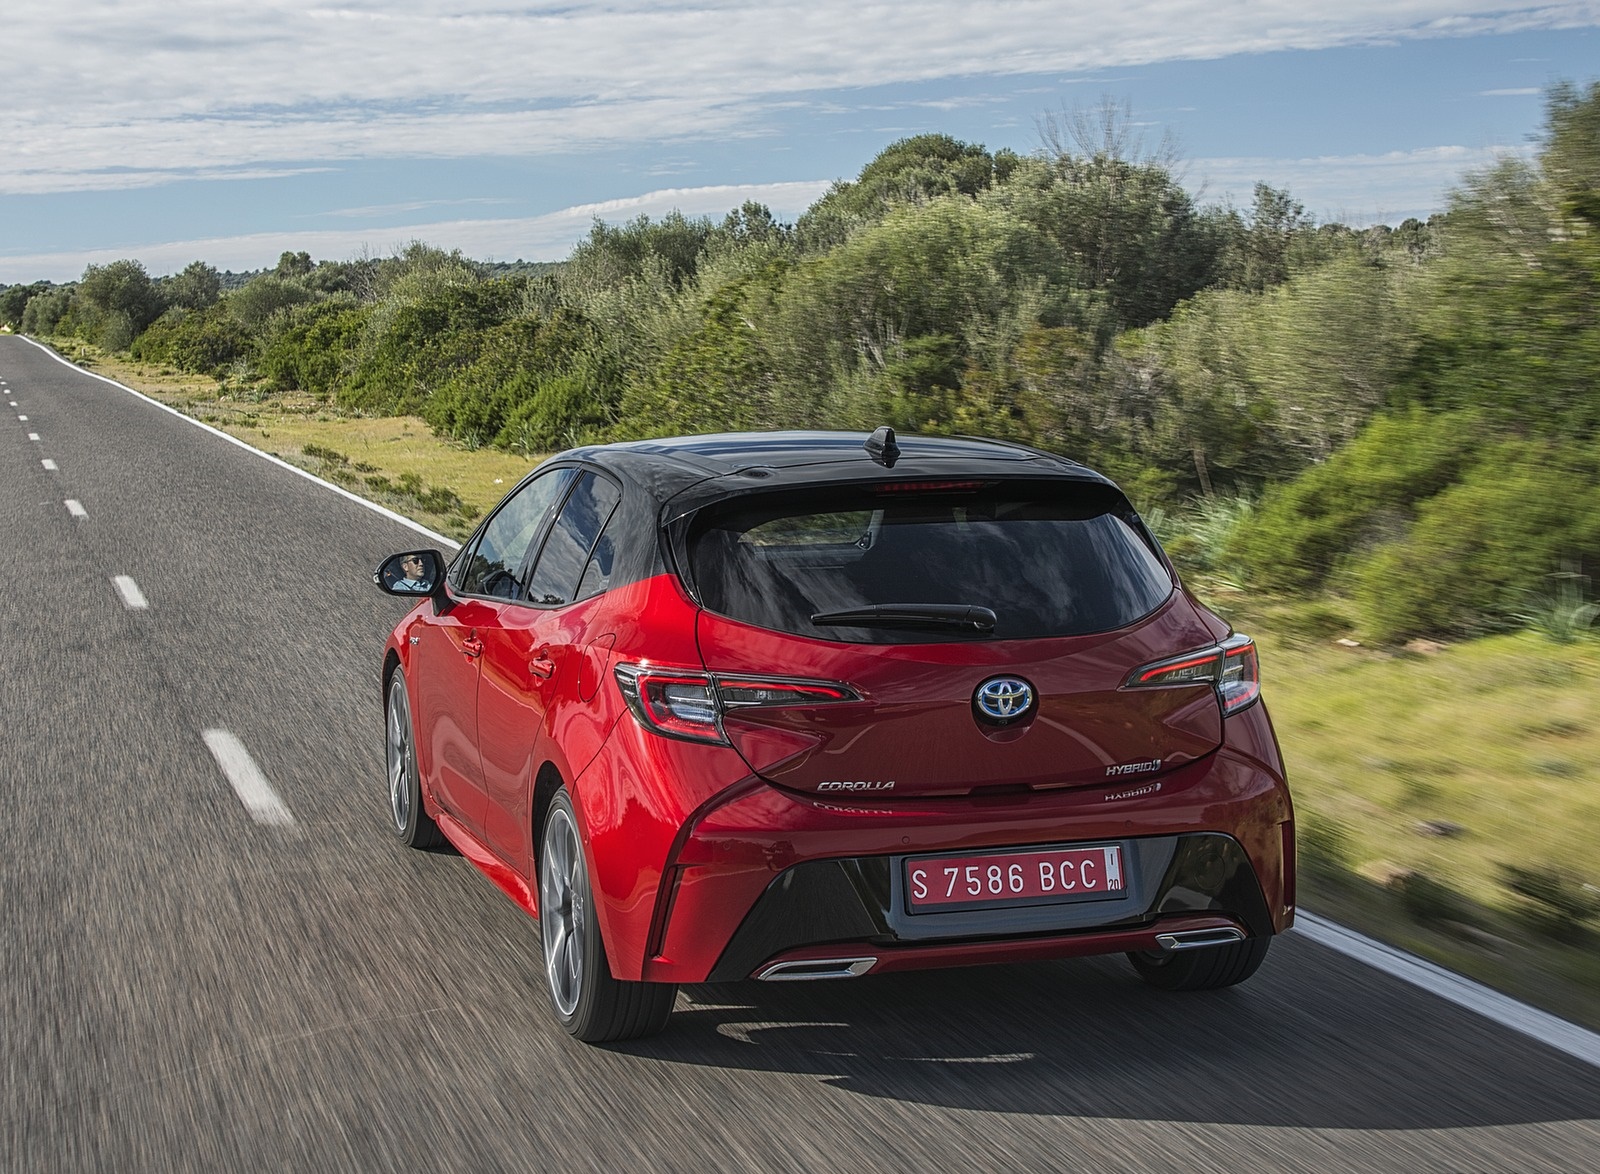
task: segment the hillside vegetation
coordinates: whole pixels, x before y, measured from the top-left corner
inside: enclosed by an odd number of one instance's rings
[[[243,282],[202,262],[157,281],[134,259],[89,267],[75,285],[13,287],[0,294],[0,317],[27,333],[75,337],[175,371],[204,374],[236,398],[307,397],[345,415],[420,415],[441,438],[528,456],[582,442],[710,430],[807,426],[994,434],[1065,452],[1117,477],[1193,573],[1248,588],[1341,599],[1365,639],[1388,642],[1516,628],[1587,601],[1587,574],[1600,554],[1600,298],[1600,84],[1553,89],[1537,154],[1464,178],[1443,215],[1365,231],[1313,223],[1287,193],[1259,184],[1250,209],[1198,204],[1177,181],[1167,155],[1142,151],[1117,113],[1046,120],[1046,148],[1029,158],[929,134],[895,143],[788,225],[750,203],[719,221],[672,216],[595,227],[562,265],[491,268],[417,243],[393,258],[318,262],[299,252]]]

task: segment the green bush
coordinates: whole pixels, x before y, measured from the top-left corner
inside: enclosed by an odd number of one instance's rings
[[[73,287],[55,287],[26,300],[21,319],[21,329],[25,334],[46,336],[56,334],[61,322],[69,315],[74,291]]]
[[[388,300],[374,307],[367,320],[349,378],[340,383],[339,398],[345,406],[391,414],[421,412],[428,399],[456,374],[471,366],[483,349],[485,332],[511,319],[520,309],[525,282],[514,278],[482,282],[467,274],[444,268],[435,274],[418,273]]]
[[[1501,884],[1519,899],[1518,911],[1534,930],[1556,940],[1570,943],[1580,941],[1588,936],[1588,923],[1600,915],[1600,891],[1568,873],[1549,867],[1528,867],[1500,864]]]
[[[1420,872],[1411,872],[1398,877],[1392,885],[1405,913],[1419,924],[1436,926],[1443,921],[1470,925],[1479,920],[1473,907],[1466,897],[1449,884]]]
[[[272,391],[283,391],[296,389],[327,396],[335,390],[347,369],[351,366],[370,312],[369,308],[357,305],[346,296],[289,310],[279,330],[272,333],[263,346],[257,365]]]
[[[1376,417],[1351,444],[1291,482],[1268,491],[1250,523],[1235,530],[1228,548],[1252,584],[1276,590],[1305,590],[1321,586],[1340,560],[1395,535],[1413,515],[1418,505],[1450,485],[1472,457],[1481,437],[1478,423],[1471,413],[1436,414],[1413,408],[1407,412]]]
[[[135,357],[150,362],[168,363],[186,372],[217,376],[254,354],[254,340],[241,324],[228,313],[223,303],[219,302],[202,311],[192,312],[174,309],[167,312],[134,340],[129,352]]]
[[[483,331],[478,338],[478,353],[470,363],[451,375],[423,405],[422,415],[436,431],[474,447],[489,443],[524,452],[542,452],[566,446],[579,431],[608,420],[606,381],[596,374],[595,351],[597,340],[591,327],[575,313],[562,309],[547,319],[521,317]]]
[[[1426,634],[1463,634],[1512,625],[1529,595],[1568,560],[1600,563],[1600,454],[1591,446],[1512,441],[1486,448],[1462,480],[1418,506],[1416,522],[1402,535],[1379,546],[1352,566],[1353,592],[1369,634],[1382,641]]]

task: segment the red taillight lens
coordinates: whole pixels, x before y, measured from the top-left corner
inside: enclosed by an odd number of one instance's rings
[[[1259,664],[1253,641],[1247,636],[1235,634],[1218,645],[1141,667],[1128,677],[1124,687],[1135,688],[1209,684],[1216,690],[1224,715],[1233,714],[1256,700],[1260,694]]]
[[[721,677],[709,674],[658,669],[634,664],[619,664],[614,673],[623,696],[636,719],[647,728],[666,736],[696,741],[727,743],[721,721],[726,712],[758,707],[805,706],[861,700],[860,695],[848,686],[833,682],[751,676]]]

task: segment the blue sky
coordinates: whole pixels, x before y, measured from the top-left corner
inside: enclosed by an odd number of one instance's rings
[[[1247,203],[1255,179],[1286,187],[1320,220],[1392,223],[1439,209],[1461,173],[1507,151],[1526,151],[1542,120],[1544,88],[1562,78],[1585,84],[1600,75],[1600,2],[1546,5],[1350,0],[1315,8],[1298,0],[989,0],[874,3],[707,0],[352,0],[323,6],[288,0],[11,0],[6,27],[11,61],[0,118],[0,282],[75,278],[86,264],[132,255],[160,274],[198,258],[235,270],[269,265],[288,247],[328,259],[391,251],[414,238],[494,259],[559,259],[592,222],[670,210],[716,214],[754,197],[788,218],[895,139],[929,130],[1026,153],[1039,147],[1037,121],[1044,112],[1125,101],[1153,143],[1168,132],[1181,148],[1183,180],[1204,199]]]

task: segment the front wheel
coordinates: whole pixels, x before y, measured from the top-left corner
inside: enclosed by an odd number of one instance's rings
[[[664,1027],[676,999],[676,984],[622,981],[612,975],[596,917],[580,835],[570,800],[564,788],[553,797],[544,823],[539,860],[539,917],[549,991],[558,1018],[569,1034],[586,1043],[616,1042],[655,1034]]]
[[[445,837],[423,807],[415,748],[414,731],[403,670],[396,666],[390,681],[386,709],[386,763],[391,829],[404,845],[421,849],[440,847]]]
[[[1254,974],[1267,954],[1271,939],[1262,935],[1238,941],[1195,949],[1152,953],[1128,953],[1128,960],[1141,978],[1157,988],[1172,991],[1190,991],[1218,989],[1240,983]]]

